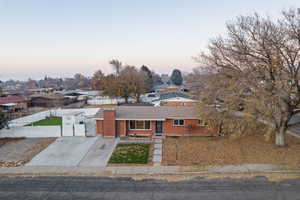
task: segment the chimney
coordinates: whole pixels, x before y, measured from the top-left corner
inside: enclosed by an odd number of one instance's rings
[[[104,120],[103,127],[103,136],[106,137],[116,137],[116,112],[115,108],[104,108],[103,113]]]

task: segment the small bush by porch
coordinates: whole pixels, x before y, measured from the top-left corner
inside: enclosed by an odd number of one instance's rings
[[[109,161],[110,164],[147,164],[149,160],[149,158],[150,144],[145,144],[139,143],[141,144],[135,143],[131,143],[133,144],[118,144],[111,157]]]

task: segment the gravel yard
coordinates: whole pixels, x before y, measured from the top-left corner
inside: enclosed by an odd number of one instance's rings
[[[180,137],[176,138],[172,137],[168,137],[164,140],[163,151],[163,165],[183,165],[181,166],[194,165],[204,166],[213,165],[229,165],[252,164],[285,164],[293,167],[300,168],[300,139],[291,136],[287,136],[287,142],[288,146],[284,148],[276,147],[273,143],[273,141],[266,142],[263,136],[247,136],[233,140],[226,137]]]
[[[22,138],[10,139],[2,138],[4,139],[0,139],[0,167],[6,167],[23,165],[24,164],[33,158],[33,157],[44,149],[56,139],[57,138]]]

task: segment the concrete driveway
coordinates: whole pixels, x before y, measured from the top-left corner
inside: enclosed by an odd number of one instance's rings
[[[102,166],[106,166],[109,158],[115,147],[116,143],[116,139],[104,139],[100,137],[60,137],[55,142],[50,145],[43,151],[32,159],[26,166],[88,166],[93,167]]]

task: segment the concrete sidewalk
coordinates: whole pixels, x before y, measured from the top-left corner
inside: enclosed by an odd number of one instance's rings
[[[147,166],[140,166],[104,167],[91,167],[71,166],[67,167],[55,166],[22,166],[18,167],[0,167],[0,175],[117,175],[126,174],[130,175],[139,174],[176,174],[180,172],[180,167],[175,166],[166,166],[162,167],[162,166],[157,167]]]
[[[173,175],[206,174],[238,173],[299,173],[300,175],[300,170],[281,170],[281,166],[267,165],[260,165],[249,165],[227,166],[202,170],[194,166],[185,166],[187,167],[179,166],[119,166],[97,167],[93,167],[71,166],[67,167],[57,166],[31,166],[9,167],[4,167],[0,168],[0,175],[53,175],[73,175],[98,176],[121,175]]]

